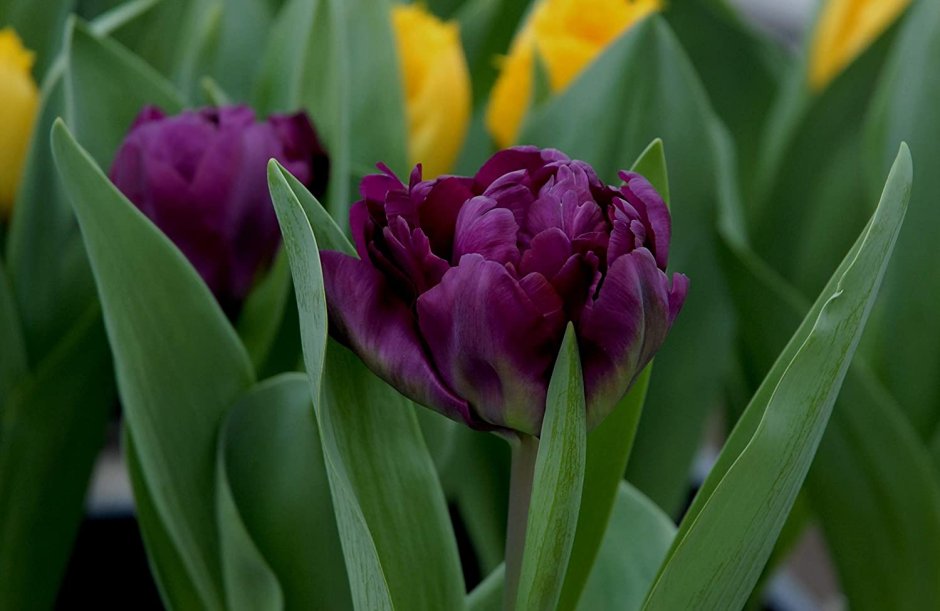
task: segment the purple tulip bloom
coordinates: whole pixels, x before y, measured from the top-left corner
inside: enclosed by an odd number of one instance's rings
[[[671,220],[662,198],[644,177],[634,172],[620,172],[621,187],[604,186],[590,166],[549,148],[517,147],[496,153],[473,177],[447,176],[424,182],[418,165],[406,187],[386,166],[379,166],[383,173],[364,177],[360,187],[362,198],[350,211],[350,222],[359,259],[336,252],[321,251],[331,327],[338,339],[352,348],[374,372],[409,397],[475,429],[510,430],[539,435],[550,376],[568,321],[574,322],[584,371],[589,428],[603,420],[661,345],[684,300],[688,286],[687,277],[676,273],[671,283],[666,274]]]
[[[325,191],[329,162],[314,129],[305,113],[271,116],[266,122],[257,122],[252,108],[237,106],[191,110],[168,118],[160,109],[148,106],[139,113],[117,154],[109,175],[116,186],[171,239],[191,262],[229,315],[235,315],[251,288],[257,274],[270,263],[280,242],[280,233],[267,186],[266,163],[274,157],[319,197]]]

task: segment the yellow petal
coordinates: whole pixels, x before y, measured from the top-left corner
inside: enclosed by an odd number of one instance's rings
[[[899,16],[909,4],[911,0],[829,0],[821,12],[814,35],[811,52],[809,75],[810,86],[817,91],[825,87],[880,36]]]
[[[0,31],[0,217],[7,217],[10,213],[19,182],[38,105],[38,90],[30,72],[33,61],[33,54],[23,47],[18,37],[12,29],[5,28]]]
[[[532,74],[536,51],[544,63],[551,90],[557,93],[565,88],[620,35],[643,18],[661,9],[662,0],[541,0],[534,8],[510,48],[508,56],[502,59],[500,73],[493,87],[485,119],[487,127],[497,144],[502,148],[515,142],[532,95]]]
[[[462,48],[457,24],[442,22],[418,4],[393,6],[392,14],[401,72],[404,80],[405,106],[408,122],[408,154],[412,163],[422,163],[426,179],[448,172],[453,165],[463,143],[470,117],[471,95],[469,75]]]

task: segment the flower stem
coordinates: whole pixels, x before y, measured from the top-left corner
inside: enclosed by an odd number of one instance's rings
[[[533,479],[539,444],[537,436],[521,435],[519,442],[512,445],[512,452],[505,562],[505,585],[503,603],[503,611],[511,611],[515,609],[522,564]]]

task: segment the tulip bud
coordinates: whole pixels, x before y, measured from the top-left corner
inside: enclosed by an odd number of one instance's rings
[[[486,117],[486,126],[497,144],[503,148],[515,142],[523,119],[531,101],[535,57],[537,53],[546,71],[550,90],[554,93],[560,92],[621,34],[644,17],[661,8],[661,0],[593,0],[589,2],[578,0],[541,0],[533,9],[531,15],[513,42],[508,55],[502,61],[500,73],[493,87]]]
[[[620,186],[603,185],[589,164],[571,160],[557,150],[519,147],[498,152],[472,177],[448,176],[424,182],[418,165],[406,186],[384,165],[380,174],[365,177],[360,186],[362,199],[351,208],[350,223],[359,259],[333,251],[321,251],[331,331],[376,373],[408,397],[472,428],[539,435],[552,368],[569,321],[575,325],[584,374],[589,427],[600,423],[660,347],[685,298],[688,282],[684,275],[666,276],[671,227],[670,214],[661,197],[645,178],[633,172],[620,172]]]
[[[809,72],[809,80],[811,88],[818,91],[823,89],[857,57],[875,41],[900,15],[909,4],[911,0],[828,0],[821,12],[813,38]]]
[[[109,174],[116,187],[170,238],[195,267],[228,314],[234,315],[249,292],[257,274],[271,262],[281,238],[267,185],[266,166],[269,159],[274,157],[319,197],[324,195],[329,161],[306,114],[274,115],[264,122],[256,122],[254,112],[244,105],[188,111],[169,117],[156,107],[145,107],[139,114],[121,145]]]
[[[20,180],[38,106],[39,93],[31,74],[34,55],[24,48],[19,38],[11,28],[5,28],[0,31],[0,219],[9,216]]]
[[[413,164],[421,163],[430,177],[448,172],[453,165],[461,148],[469,121],[471,98],[469,75],[460,41],[459,30],[457,23],[444,23],[417,4],[401,4],[391,9],[402,77],[404,81],[405,106],[408,122],[408,154]]]

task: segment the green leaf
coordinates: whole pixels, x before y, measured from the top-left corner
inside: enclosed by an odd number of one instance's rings
[[[79,21],[74,21],[68,48],[68,65],[64,77],[67,113],[66,118],[74,128],[76,137],[101,167],[109,167],[117,150],[133,120],[145,104],[155,104],[168,113],[180,112],[183,104],[176,90],[145,62],[111,39],[95,35],[88,26]]]
[[[940,82],[931,75],[935,74],[932,61],[940,52],[940,5],[933,2],[913,3],[901,25],[877,87],[864,151],[868,152],[867,174],[877,178],[889,167],[893,150],[901,140],[908,142],[923,171],[918,174],[912,193],[911,219],[904,227],[898,248],[888,273],[882,297],[873,316],[876,326],[863,343],[863,350],[875,371],[897,400],[923,440],[929,440],[940,431],[940,387],[934,382],[940,366],[940,323],[936,315],[936,304],[940,296],[940,279],[937,274],[924,271],[924,262],[938,260],[938,246],[936,237],[940,228],[940,210],[936,204],[940,186],[940,174],[934,170],[940,160],[940,116],[936,110],[940,101]]]
[[[329,358],[325,360],[326,306],[316,239],[304,212],[281,171],[273,163],[269,165],[269,183],[291,264],[301,320],[302,345],[313,396],[320,398],[316,413],[324,445],[324,455],[356,609],[392,608],[415,609],[457,608],[462,603],[464,588],[457,549],[441,489],[414,415],[412,404],[374,377],[354,355],[332,343]],[[417,566],[424,567],[418,576],[412,569]]]
[[[612,514],[644,404],[652,368],[651,363],[638,377],[631,389],[618,404],[614,411],[587,437],[586,462],[583,490],[575,540],[558,608],[562,610],[575,608],[594,565]]]
[[[0,354],[0,418],[3,417],[8,395],[15,385],[28,371],[27,356],[18,313],[2,261],[0,259],[0,345],[4,346]],[[2,428],[0,428],[0,440],[2,440]]]
[[[647,597],[645,609],[698,608],[736,608],[742,606],[759,575],[808,470],[859,339],[898,234],[910,194],[912,172],[910,154],[903,144],[879,205],[867,229],[838,270],[777,361],[731,435],[716,464],[685,517],[668,558]]]
[[[203,604],[199,593],[189,574],[165,524],[158,514],[153,495],[146,484],[130,431],[126,424],[122,428],[122,444],[133,491],[136,515],[142,538],[144,542],[150,568],[164,604],[171,610],[197,609]]]
[[[778,92],[783,71],[792,63],[790,54],[773,42],[769,36],[757,32],[745,22],[740,13],[725,0],[686,0],[667,4],[664,11],[665,17],[681,42],[703,83],[717,114],[733,135],[736,147],[739,152],[737,163],[742,192],[749,193],[767,116]]]
[[[656,138],[646,147],[633,164],[630,170],[640,173],[654,186],[668,206],[670,202],[670,197],[667,167],[664,147],[662,139]]]
[[[248,405],[253,406],[260,398],[269,401],[268,405],[278,405],[279,396],[270,397],[262,390],[255,390],[246,394],[234,407],[222,427],[217,448],[216,491],[216,502],[221,564],[226,598],[226,609],[245,610],[269,610],[275,611],[284,607],[284,596],[277,578],[256,545],[243,520],[233,495],[229,478],[227,462],[231,447],[230,432],[231,415],[241,406]]]
[[[316,122],[331,155],[330,182],[327,204],[332,216],[345,228],[355,180],[353,168],[372,166],[382,160],[396,171],[403,172],[407,166],[404,102],[390,17],[391,1],[347,0],[289,0],[284,5],[274,24],[255,96],[255,105],[267,112],[295,110],[299,106],[308,110]]]
[[[100,339],[103,333],[99,307],[93,305],[80,315],[71,330],[34,370],[20,379],[0,409],[0,576],[0,609],[51,608],[84,510],[83,501],[94,463],[104,439],[115,396],[107,347]],[[5,343],[0,351],[5,352],[9,349]]]
[[[655,138],[662,138],[669,155],[669,174],[682,177],[669,188],[673,218],[670,268],[687,274],[694,283],[681,312],[656,360],[657,375],[651,378],[648,403],[658,407],[643,414],[628,467],[627,478],[669,514],[677,512],[687,493],[689,470],[701,436],[706,414],[723,400],[723,380],[731,365],[733,325],[731,304],[721,269],[714,227],[719,184],[728,168],[721,162],[712,125],[716,121],[706,95],[687,57],[661,17],[654,16],[635,25],[605,50],[569,87],[546,103],[531,111],[519,142],[559,148],[571,156],[592,163],[603,181],[615,181],[618,170],[631,167],[638,153]],[[702,359],[702,347],[707,347],[709,358]]]
[[[144,478],[152,494],[155,506],[206,607],[217,608],[223,606],[214,501],[210,492],[214,489],[215,437],[224,412],[253,381],[254,375],[247,354],[211,293],[181,253],[139,211],[118,192],[60,121],[53,126],[52,142],[57,166],[71,197],[81,228],[98,286],[125,416],[134,437]]]
[[[556,609],[575,539],[585,473],[586,453],[586,411],[583,377],[574,329],[570,322],[549,385],[531,493],[518,594],[515,608],[522,610],[537,609]]]
[[[290,305],[291,286],[290,269],[286,254],[281,250],[277,255],[268,273],[253,289],[245,301],[237,323],[237,330],[256,370],[260,372],[269,358],[285,317],[285,309],[294,306]],[[295,356],[299,357],[299,345]]]
[[[531,2],[514,0],[468,0],[462,4],[457,12],[456,17],[460,24],[461,38],[470,74],[473,91],[474,106],[479,106],[486,100],[498,75],[498,63],[493,59],[508,53],[512,38],[521,24]]]
[[[667,553],[676,531],[674,524],[655,504],[626,482],[621,482],[618,488],[611,518],[605,531],[600,552],[592,568],[584,594],[578,608],[584,611],[599,609],[618,609],[627,611],[641,608],[645,593],[655,578],[659,567]],[[466,598],[467,611],[500,611],[505,577],[504,565],[492,571]]]
[[[301,182],[275,161],[276,167],[301,206],[315,235],[317,243],[323,250],[333,250],[354,256],[356,256],[355,248],[337,224],[325,209]]]
[[[233,499],[247,531],[280,583],[286,609],[350,609],[352,605],[316,422],[311,407],[308,382],[303,374],[285,374],[261,383],[237,403],[230,412],[223,427],[220,448]]]
[[[615,502],[609,524],[606,529],[599,555],[592,569],[578,609],[585,611],[600,609],[636,610],[641,608],[645,594],[653,582],[675,536],[676,526],[659,508],[640,492],[624,481],[618,488]]]

